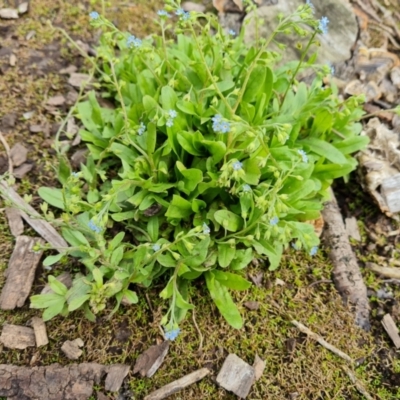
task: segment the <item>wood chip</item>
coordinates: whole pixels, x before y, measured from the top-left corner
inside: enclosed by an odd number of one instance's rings
[[[64,96],[60,95],[56,95],[48,99],[46,104],[52,106],[57,106],[55,107],[62,106],[65,102],[66,100]]]
[[[354,217],[350,217],[352,218],[347,218],[345,219],[345,223],[346,231],[349,237],[354,239],[358,241],[361,241],[361,237],[358,226],[357,221],[358,220]]]
[[[105,389],[106,391],[115,392],[119,391],[122,385],[123,381],[129,372],[130,368],[130,366],[122,364],[116,364],[110,366],[105,382]]]
[[[261,378],[266,366],[266,364],[264,360],[263,360],[256,354],[253,366],[255,373],[255,380],[257,381]]]
[[[28,150],[21,143],[17,143],[11,148],[10,152],[10,156],[14,167],[17,167],[24,163],[27,159]]]
[[[24,227],[23,222],[20,211],[16,208],[6,207],[5,212],[10,230],[13,236],[16,237],[20,236],[24,231]]]
[[[17,19],[19,18],[18,11],[15,9],[3,8],[5,9],[0,9],[0,18],[7,19]]]
[[[37,347],[45,346],[49,343],[47,333],[46,326],[42,318],[38,317],[33,317],[31,321],[31,326],[33,327],[35,336],[36,344]]]
[[[17,237],[15,247],[10,259],[6,273],[7,273],[6,281],[0,296],[0,309],[7,310],[12,310],[18,307],[22,307],[30,293],[33,282],[35,276],[35,272],[44,251],[33,252],[33,246],[38,243],[42,245],[45,243],[41,238],[24,236]]]
[[[258,287],[262,287],[263,277],[264,279],[264,274],[263,272],[259,272],[255,275],[249,275],[250,280],[252,281],[254,285]]]
[[[18,349],[22,350],[28,347],[35,347],[35,337],[33,329],[29,327],[7,324],[7,323],[3,325],[3,329],[0,338],[0,342],[4,344],[5,347],[14,349]]]
[[[135,364],[133,372],[135,374],[139,372],[142,377],[146,376],[149,377],[153,376],[158,369],[161,365],[165,357],[168,352],[169,346],[169,341],[165,341],[159,345],[152,346],[138,357]]]
[[[84,343],[83,343],[82,339],[78,338],[70,342],[69,340],[65,341],[61,348],[62,352],[63,351],[67,358],[75,360],[80,358],[79,357],[82,355],[83,351],[79,347],[83,347]]]
[[[243,304],[247,309],[252,310],[258,310],[260,306],[259,302],[255,301],[246,301],[248,302],[244,302]]]
[[[56,279],[62,283],[69,289],[72,285],[72,277],[70,273],[68,272],[63,272],[63,273],[56,277]],[[48,283],[47,283],[42,290],[41,293],[42,294],[54,293],[52,289],[50,287]]]
[[[399,331],[393,319],[390,314],[386,314],[381,321],[384,328],[393,342],[396,348],[400,348],[400,340]]]
[[[13,176],[17,179],[21,179],[28,173],[33,169],[34,165],[35,164],[25,163],[21,165],[13,170]]]
[[[60,236],[53,226],[43,219],[38,212],[21,198],[5,181],[0,181],[0,192],[3,198],[10,201],[21,210],[21,215],[26,222],[49,243],[56,249],[64,250],[64,248],[69,247],[65,240]],[[29,213],[29,216],[26,214]]]
[[[248,364],[236,355],[234,354],[229,354],[224,363],[216,379],[216,382],[225,389],[232,392],[241,398],[246,398],[255,380],[255,371],[253,367]]]
[[[89,88],[91,87],[90,83],[91,81],[90,77],[88,74],[78,73],[71,73],[68,83],[72,86],[77,88],[81,88],[84,84],[85,85]]]
[[[16,66],[17,60],[17,56],[16,58],[15,54],[11,54],[9,60],[9,65],[13,67]]]
[[[23,14],[27,12],[29,7],[29,2],[24,2],[20,4],[19,4],[18,8],[18,12],[19,14]]]
[[[191,1],[186,1],[182,3],[181,6],[183,10],[188,12],[192,12],[192,11],[201,13],[205,12],[206,8],[203,4],[199,4]]]
[[[400,268],[392,267],[382,267],[376,264],[371,262],[366,262],[366,267],[374,272],[386,277],[394,279],[400,279]]]
[[[392,213],[396,213],[400,212],[400,173],[393,176],[385,179],[382,181],[381,190],[382,195],[385,200],[390,212]]]
[[[185,388],[202,379],[210,373],[210,370],[206,368],[201,368],[203,369],[198,370],[179,379],[170,383],[159,389],[151,393],[144,398],[144,400],[161,400]]]

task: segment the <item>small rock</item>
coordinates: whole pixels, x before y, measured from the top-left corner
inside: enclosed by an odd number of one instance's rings
[[[62,106],[65,102],[66,100],[64,96],[60,95],[56,95],[48,99],[46,104],[52,106]]]
[[[63,351],[67,358],[75,360],[79,359],[83,352],[80,348],[83,347],[84,343],[81,338],[78,338],[72,341],[67,340],[62,346],[61,349]]]
[[[17,167],[24,163],[27,159],[28,150],[20,143],[17,143],[12,147],[10,151],[10,155],[13,165],[13,166]]]
[[[101,392],[97,392],[97,400],[110,400],[110,398],[103,393]]]
[[[244,306],[250,310],[258,310],[260,306],[259,302],[255,301],[246,301],[248,302],[244,302]]]
[[[44,137],[48,137],[50,132],[49,133],[50,128],[48,123],[44,123],[42,124],[36,124],[30,125],[29,130],[32,133],[42,133],[46,136]]]
[[[78,99],[78,93],[74,90],[72,90],[68,92],[66,96],[66,104],[69,106],[71,106],[75,104]]]
[[[111,366],[110,366],[105,382],[105,389],[106,391],[115,392],[119,391],[122,385],[123,381],[129,372],[130,368],[130,366],[122,364],[116,364]]]
[[[18,10],[15,9],[3,8],[5,9],[0,9],[0,18],[7,19],[19,19]]]
[[[161,365],[165,357],[168,352],[169,346],[169,341],[165,341],[159,345],[152,346],[138,357],[135,364],[133,372],[135,374],[139,372],[142,377],[146,376],[150,378],[158,369]]]
[[[18,7],[18,12],[19,14],[23,14],[27,12],[29,7],[29,2],[25,2],[21,3]]]
[[[225,389],[232,392],[241,398],[246,398],[255,380],[255,369],[233,353],[229,355],[225,360],[223,365],[216,379],[218,384]]]
[[[25,120],[29,120],[31,118],[35,115],[35,111],[28,111],[30,112],[23,113],[23,117]]]
[[[393,299],[394,297],[393,293],[389,291],[385,288],[381,288],[383,289],[378,289],[376,292],[376,297],[379,299]]]
[[[282,280],[278,278],[275,280],[275,285],[278,286],[284,286],[286,283]]]
[[[257,381],[261,378],[266,366],[266,364],[264,360],[263,360],[256,354],[253,366],[255,373],[255,380]]]
[[[250,280],[252,281],[255,286],[259,287],[263,286],[262,285],[264,274],[261,272],[260,272],[255,275],[249,275]]]
[[[8,324],[7,323],[3,325],[3,329],[0,337],[0,341],[6,347],[14,349],[25,349],[28,347],[35,347],[35,339],[34,330],[28,327]]]
[[[356,218],[352,217],[350,218],[346,218],[345,221],[346,233],[347,231],[348,236],[358,241],[361,241],[361,238],[357,222]]]
[[[14,169],[13,172],[14,177],[18,179],[21,179],[28,173],[33,169],[34,165],[29,163],[25,163],[20,166]]]
[[[90,77],[88,74],[78,73],[71,73],[68,83],[72,86],[77,88],[81,88],[82,85],[86,85],[87,89],[88,88],[91,86],[90,83],[91,78]]]
[[[75,73],[77,71],[77,67],[74,65],[69,65],[69,66],[60,70],[59,73],[63,75],[69,75]]]
[[[9,65],[13,67],[15,66],[17,61],[17,56],[16,58],[15,54],[11,54],[10,57],[9,61]]]
[[[23,221],[21,215],[21,211],[16,208],[12,208],[6,207],[5,212],[10,230],[13,236],[16,237],[20,236],[24,232],[24,228]]]
[[[15,126],[16,122],[16,114],[12,113],[10,113],[4,115],[1,120],[1,128],[3,132],[7,133]]]
[[[189,12],[193,12],[191,11],[202,13],[205,11],[206,7],[202,4],[195,3],[190,1],[186,1],[181,4],[181,6],[183,10]]]

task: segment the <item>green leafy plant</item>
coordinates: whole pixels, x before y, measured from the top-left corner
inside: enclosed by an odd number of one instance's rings
[[[84,267],[69,289],[50,275],[49,284],[54,293],[33,296],[31,306],[44,309],[45,319],[82,308],[89,319],[105,308],[108,300],[115,298],[117,310],[121,303],[134,304],[138,301],[137,288],[149,288],[155,280],[167,283],[159,295],[170,303],[162,321],[168,339],[174,339],[179,332],[179,324],[193,306],[189,300],[192,280],[204,279],[210,296],[227,322],[236,328],[242,327],[242,319],[229,290],[247,290],[251,285],[243,276],[243,271],[254,258],[266,259],[271,270],[278,268],[283,251],[290,245],[315,255],[319,240],[308,221],[317,219],[333,179],[347,176],[357,165],[351,154],[366,146],[367,139],[360,135],[361,97],[341,98],[333,85],[324,86],[323,79],[329,76],[329,67],[316,65],[316,54],[309,53],[318,43],[318,35],[327,33],[327,19],[314,20],[312,4],[304,4],[292,15],[280,18],[277,29],[270,38],[259,38],[253,43],[244,43],[244,29],[238,34],[222,30],[215,16],[182,11],[179,1],[168,0],[159,15],[160,34],[142,40],[119,30],[96,12],[91,13],[91,25],[104,31],[97,51],[98,95],[92,90],[77,106],[77,115],[84,127],[79,134],[88,147],[88,159],[79,172],[73,172],[66,158],[61,154],[58,173],[62,189],[41,187],[39,194],[45,201],[41,209],[51,221],[62,226],[61,233],[70,246],[46,258],[43,265],[49,267],[67,256],[76,257]],[[285,46],[277,42],[277,34],[293,33],[309,39],[300,60],[278,65]],[[309,86],[297,79],[298,73],[312,70],[316,77]],[[98,96],[112,100],[116,108],[100,106]],[[48,209],[48,204],[63,211],[57,219]],[[279,46],[280,53],[268,49],[273,42]]]

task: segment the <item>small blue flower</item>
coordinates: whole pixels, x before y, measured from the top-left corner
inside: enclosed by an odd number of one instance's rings
[[[100,233],[102,230],[102,228],[96,225],[93,220],[90,220],[88,224],[89,229],[90,229],[96,233]]]
[[[177,113],[176,110],[171,109],[171,110],[168,111],[168,114],[172,119],[177,117]]]
[[[228,133],[230,130],[230,124],[227,122],[222,120],[222,117],[219,113],[212,118],[213,124],[213,128],[214,132],[219,133]]]
[[[308,7],[309,5],[313,13],[315,12],[315,8],[313,4],[312,5],[311,0],[306,0],[306,5],[307,3]]]
[[[172,127],[174,124],[174,122],[172,118],[169,118],[166,123],[167,128],[168,127]]]
[[[187,20],[190,18],[190,13],[185,11],[181,8],[179,8],[175,13],[176,15],[181,17],[182,19],[186,21]]]
[[[330,63],[328,63],[328,66],[330,70],[330,74],[333,76],[335,73],[335,67]]]
[[[243,192],[251,192],[251,188],[250,185],[246,184],[244,184],[242,188],[243,188]]]
[[[203,229],[203,234],[207,234],[206,235],[210,234],[211,231],[210,230],[209,226],[205,223],[204,222],[202,227]]]
[[[158,251],[161,249],[161,246],[157,243],[152,246],[153,251],[157,252]]]
[[[325,36],[328,32],[328,27],[329,19],[326,17],[322,17],[320,21],[319,22],[319,29]]]
[[[298,242],[294,242],[291,244],[292,248],[294,248],[296,250],[300,250],[300,248],[297,243]]]
[[[137,39],[134,35],[130,35],[127,40],[127,46],[130,47],[134,47],[138,48],[142,46],[142,40],[138,38]]]
[[[91,19],[92,20],[97,20],[100,16],[98,12],[94,11],[92,13],[91,11],[89,15]]]
[[[171,341],[175,340],[178,336],[180,332],[180,329],[178,328],[171,330],[165,330],[165,334],[164,335],[166,340],[171,340]]]
[[[312,247],[309,253],[312,257],[313,256],[317,254],[318,250],[318,246],[313,246],[315,247]]]
[[[236,36],[236,32],[233,30],[231,29],[228,31],[229,35],[234,36]]]
[[[138,130],[138,135],[141,135],[139,136],[144,135],[142,134],[146,131],[146,127],[142,121],[140,124],[140,126]]]
[[[165,10],[160,10],[156,13],[161,17],[171,18],[170,17],[171,15]]]
[[[300,149],[299,151],[298,149],[298,154],[300,154],[302,158],[302,161],[305,163],[309,162],[308,161],[308,157],[305,151]]]
[[[73,172],[70,174],[74,177],[79,177],[79,173],[75,172]]]
[[[239,161],[237,161],[232,164],[234,165],[232,165],[234,170],[237,171],[241,170],[243,166],[243,164]]]
[[[277,225],[279,221],[279,218],[275,216],[276,217],[273,217],[270,221],[270,225],[273,226]]]

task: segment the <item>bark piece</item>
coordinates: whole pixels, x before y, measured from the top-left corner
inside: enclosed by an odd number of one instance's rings
[[[244,305],[247,309],[252,310],[258,310],[260,306],[259,302],[255,301],[246,301],[248,302],[244,302]]]
[[[232,392],[240,398],[246,398],[255,380],[255,371],[253,367],[234,354],[229,354],[225,360],[216,380],[219,385],[225,389]]]
[[[202,379],[210,373],[210,370],[206,368],[202,368],[177,380],[172,382],[157,390],[151,393],[144,398],[144,400],[161,400],[185,388]]]
[[[10,156],[14,167],[17,167],[24,163],[27,159],[28,150],[21,143],[17,143],[11,148],[10,152]]]
[[[123,381],[129,372],[130,370],[130,366],[122,364],[116,364],[111,366],[110,366],[105,382],[105,389],[106,391],[115,392],[119,391],[122,385]]]
[[[34,165],[29,163],[25,163],[20,166],[14,169],[13,172],[14,177],[18,179],[21,179],[28,173],[33,169]]]
[[[192,11],[201,13],[205,12],[206,8],[203,4],[199,4],[191,1],[186,1],[182,3],[181,6],[183,10],[188,12],[192,12]]]
[[[255,359],[253,365],[254,370],[255,374],[255,380],[257,381],[261,378],[266,366],[266,364],[264,360],[262,360],[256,353]]]
[[[390,212],[392,213],[396,213],[400,212],[400,173],[388,178],[387,178],[382,181],[381,190],[382,195],[385,200]]]
[[[24,236],[19,236],[16,240],[16,244],[8,265],[6,282],[0,296],[0,309],[7,310],[11,310],[17,307],[22,307],[30,293],[34,278],[36,269],[42,255],[43,251],[33,252],[33,246],[37,243],[44,244],[44,241],[40,238]]]
[[[365,285],[354,253],[349,242],[342,217],[333,192],[331,192],[332,200],[326,203],[322,214],[326,225],[325,236],[326,242],[331,248],[329,255],[334,267],[333,274],[333,280],[337,289],[343,298],[350,301],[355,307],[355,321],[357,325],[368,331],[370,329],[369,312],[369,302],[367,296],[367,289]]]
[[[357,223],[357,221],[355,217],[350,217],[352,218],[346,218],[345,221],[346,233],[347,231],[348,236],[358,241],[361,241],[361,237]]]
[[[396,348],[400,348],[400,340],[399,331],[393,319],[390,314],[386,314],[383,318],[382,320],[382,324],[387,333],[393,342]]]
[[[400,268],[392,267],[382,267],[376,264],[371,262],[366,262],[366,267],[370,269],[374,272],[382,275],[389,278],[396,279],[400,279]]]
[[[35,347],[35,337],[33,328],[28,327],[9,324],[3,324],[3,329],[0,337],[0,341],[7,347],[13,349],[25,349],[28,347]]]
[[[69,289],[72,285],[72,279],[71,275],[67,272],[63,272],[63,273],[56,277],[56,279],[62,283]],[[41,294],[54,293],[53,291],[47,283],[43,289],[42,288]]]
[[[101,392],[97,392],[97,400],[110,400],[110,398],[103,393]]]
[[[37,317],[33,317],[31,322],[32,328],[33,326],[36,342],[36,346],[39,347],[49,344],[46,328],[46,326],[42,318]]]
[[[18,8],[18,12],[19,14],[23,14],[27,12],[29,7],[29,2],[24,2],[20,4],[19,4]]]
[[[46,104],[52,106],[62,106],[66,101],[65,97],[62,95],[57,95],[48,99]]]
[[[146,376],[151,378],[161,365],[165,357],[168,352],[169,346],[169,341],[165,341],[159,345],[152,346],[139,356],[135,364],[133,372],[135,374],[139,372],[142,377]]]
[[[21,215],[26,222],[49,243],[56,249],[68,247],[68,244],[66,242],[50,224],[44,220],[42,218],[38,212],[21,198],[4,180],[0,184],[0,193],[2,197],[10,201],[14,204],[20,209]]]
[[[21,215],[18,209],[14,208],[8,207],[5,210],[5,211],[9,226],[11,232],[14,237],[18,237],[19,236],[23,233],[24,229],[23,222]]]
[[[79,88],[85,84],[88,89],[93,85],[89,84],[92,82],[90,77],[88,74],[80,73],[71,73],[70,77],[68,81],[69,84],[74,87]]]
[[[84,343],[81,338],[78,338],[72,341],[67,340],[62,346],[61,349],[63,351],[67,358],[75,360],[79,358],[82,355],[83,351],[79,347],[83,347]]]

